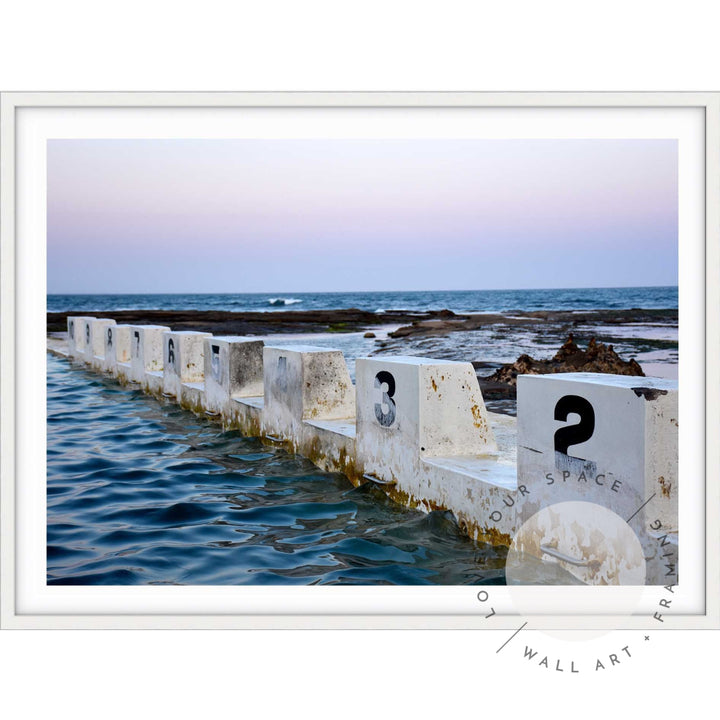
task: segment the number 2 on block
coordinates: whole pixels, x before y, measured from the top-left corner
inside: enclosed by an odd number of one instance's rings
[[[554,433],[554,450],[567,455],[569,447],[583,443],[592,437],[595,427],[595,415],[593,407],[585,398],[575,395],[562,396],[554,408],[554,419],[565,422],[570,414],[577,414],[581,417],[578,423],[560,428]]]

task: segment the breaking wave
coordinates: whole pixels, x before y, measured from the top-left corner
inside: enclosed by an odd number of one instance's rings
[[[297,304],[302,302],[302,299],[290,298],[285,298],[279,297],[277,298],[272,298],[268,299],[268,304],[275,306],[283,306]]]

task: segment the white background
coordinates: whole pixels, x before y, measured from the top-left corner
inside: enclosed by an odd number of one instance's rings
[[[14,90],[720,90],[716,20],[711,2],[515,2],[328,2],[198,2],[45,3],[28,0],[3,10],[0,31],[0,89]],[[652,632],[650,641],[632,637],[633,658],[606,672],[558,673],[522,661],[520,636],[497,657],[494,651],[506,638],[479,632],[344,632],[6,631],[0,637],[0,709],[6,717],[89,718],[255,716],[426,716],[597,717],[642,715],[665,718],[694,712],[705,715],[717,710],[717,633]],[[588,658],[580,644],[532,637],[558,656]],[[592,648],[618,652],[610,635],[593,642]],[[622,633],[616,645],[629,642]]]

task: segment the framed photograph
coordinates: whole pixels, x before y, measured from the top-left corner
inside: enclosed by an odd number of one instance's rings
[[[505,631],[509,642],[524,628],[550,631],[720,628],[720,458],[718,453],[720,372],[720,93],[467,93],[9,93],[2,95],[2,502],[2,627],[7,628],[448,628]]]

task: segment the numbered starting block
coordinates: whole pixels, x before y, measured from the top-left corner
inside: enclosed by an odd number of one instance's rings
[[[181,405],[187,408],[199,411],[203,409],[204,377],[204,340],[212,335],[209,333],[190,331],[170,331],[163,334],[164,373],[163,378],[163,395],[175,397]]]
[[[86,316],[68,316],[67,321],[68,354],[75,359],[84,359],[86,342],[87,323],[97,318]]]
[[[471,364],[414,357],[360,358],[356,363],[357,397],[357,465],[367,479],[385,485],[393,485],[397,493],[409,496],[411,503],[426,510],[445,509],[453,511],[459,522],[472,537],[509,544],[514,522],[517,482],[515,468],[510,455],[500,453],[486,410],[475,372]]]
[[[133,325],[130,332],[131,354],[129,378],[131,382],[138,383],[145,391],[158,395],[162,393],[163,383],[163,339],[164,333],[170,331],[170,327],[154,325]]]
[[[262,400],[263,392],[263,341],[241,336],[214,336],[204,339],[204,370],[205,408],[208,413],[221,415],[224,423],[230,426],[235,426],[242,430],[253,423],[242,421],[242,409],[249,404],[236,401],[244,399]],[[260,426],[256,421],[257,430]]]
[[[95,370],[104,370],[105,332],[107,327],[115,326],[116,321],[112,319],[87,318],[84,323],[84,334],[85,338],[84,357],[84,361]]]
[[[124,381],[128,379],[130,370],[131,350],[131,336],[132,326],[124,324],[122,325],[110,325],[105,328],[104,337],[104,358],[102,370]]]
[[[518,479],[529,490],[518,501],[518,524],[535,528],[522,535],[523,552],[547,562],[555,562],[586,584],[677,584],[678,414],[677,382],[663,379],[584,373],[518,377]],[[594,517],[604,519],[595,527],[577,519],[591,517],[578,503],[600,506]],[[632,554],[634,545],[643,550],[644,558]],[[544,513],[539,524],[532,519],[540,513]]]
[[[346,470],[346,465],[354,458],[355,426],[355,391],[341,350],[310,346],[277,346],[264,348],[264,404],[262,418],[262,434],[269,438],[287,441],[294,450],[308,457],[324,469]]]

